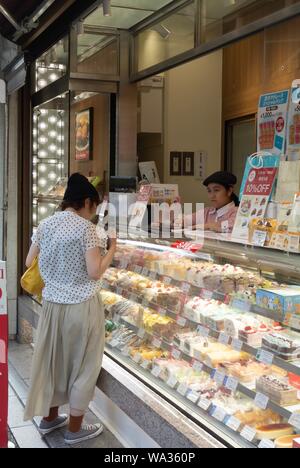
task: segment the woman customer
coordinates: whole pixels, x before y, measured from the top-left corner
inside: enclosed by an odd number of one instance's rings
[[[34,237],[26,262],[27,267],[31,266],[35,258],[39,255],[39,267],[45,286],[43,293],[43,306],[39,324],[34,355],[30,390],[25,411],[25,421],[37,416],[43,416],[39,429],[41,434],[45,435],[57,429],[69,425],[65,437],[65,442],[70,445],[94,438],[101,434],[104,427],[100,424],[89,426],[83,424],[84,415],[93,397],[98,377],[101,369],[104,349],[105,329],[104,311],[99,294],[101,277],[112,262],[116,248],[116,239],[110,239],[110,246],[107,254],[102,256],[100,240],[96,232],[96,227],[89,221],[95,214],[100,201],[98,193],[85,177],[79,174],[75,174],[70,177],[62,205],[62,211],[47,219],[40,224]],[[59,406],[70,404],[70,418],[66,415],[59,415]]]

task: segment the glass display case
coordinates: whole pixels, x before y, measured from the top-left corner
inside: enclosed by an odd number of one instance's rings
[[[300,276],[299,256],[214,240],[207,240],[202,250],[196,253],[175,249],[169,242],[131,241],[120,241],[114,264],[105,275],[101,294],[107,316],[107,354],[180,408],[192,419],[231,446],[270,448],[297,448],[300,444]]]

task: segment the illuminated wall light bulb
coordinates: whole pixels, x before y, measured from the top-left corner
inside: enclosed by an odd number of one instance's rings
[[[39,208],[40,213],[43,215],[44,215],[48,212],[47,211],[46,207],[43,206]]]
[[[43,75],[47,73],[47,69],[43,67],[39,67],[38,70],[38,74]]]
[[[53,130],[49,133],[49,136],[52,138],[56,138],[57,134],[57,132]]]
[[[60,64],[58,68],[60,69],[58,70],[65,70],[65,66],[62,64]]]
[[[43,165],[40,165],[40,172],[45,173],[47,170],[47,166],[45,164],[41,164]]]
[[[51,74],[49,78],[50,80],[50,81],[54,82],[55,81],[59,78],[57,74],[53,73],[54,74]]]
[[[49,119],[49,121],[51,124],[55,124],[57,122],[57,118],[55,116],[51,116]]]
[[[33,185],[33,193],[36,194],[37,192],[37,185]]]
[[[50,172],[48,176],[48,178],[52,181],[56,180],[57,178],[57,176],[55,172]]]
[[[47,81],[43,79],[42,79],[38,81],[38,86],[41,88],[43,88],[47,86]]]
[[[34,129],[33,130],[33,136],[37,136],[38,132],[36,128]]]
[[[48,141],[48,139],[44,136],[43,136],[39,138],[39,142],[42,144],[46,144]]]
[[[53,153],[57,151],[57,146],[55,145],[50,145],[49,149],[51,153]]]
[[[33,158],[33,164],[37,164],[38,163],[38,159],[36,158],[37,157]]]
[[[42,130],[46,130],[48,127],[46,123],[45,122],[41,122],[39,125],[39,128]]]
[[[39,144],[35,143],[33,145],[33,150],[35,153],[38,149],[38,145]]]
[[[35,171],[33,171],[32,175],[34,180],[35,179],[37,178],[37,172]]]
[[[37,215],[35,214],[33,214],[33,222],[36,223],[37,221]]]
[[[57,126],[61,128],[64,127],[64,122],[63,121],[59,121],[57,125],[59,125]]]
[[[41,109],[40,111],[41,115],[47,115],[48,114],[48,110],[44,109]]]
[[[39,186],[43,188],[47,185],[47,183],[46,179],[43,179],[43,178],[39,180]]]
[[[43,150],[39,152],[39,157],[42,158],[47,158],[48,154],[45,150]]]

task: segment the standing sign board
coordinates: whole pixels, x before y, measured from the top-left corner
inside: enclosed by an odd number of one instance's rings
[[[0,448],[7,448],[8,442],[8,425],[7,421],[8,417],[8,326],[7,303],[6,271],[6,263],[0,261]]]
[[[240,205],[235,224],[232,237],[237,240],[247,242],[249,237],[249,225],[251,220],[255,218],[264,218],[266,213],[269,202],[273,189],[278,169],[276,168],[262,168],[258,169],[252,169],[249,174],[245,187],[243,196]]]

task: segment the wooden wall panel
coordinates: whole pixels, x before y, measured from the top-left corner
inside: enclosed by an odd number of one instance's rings
[[[265,31],[234,44],[224,49],[223,70],[223,117],[225,121],[253,114],[257,112],[259,96],[264,93],[278,91],[289,88],[293,80],[300,77],[300,16],[270,28]]]

